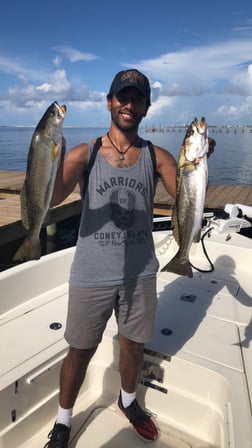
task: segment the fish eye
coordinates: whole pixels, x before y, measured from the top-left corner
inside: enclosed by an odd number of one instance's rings
[[[186,138],[187,138],[194,134],[194,131],[192,127],[189,127],[186,133]]]

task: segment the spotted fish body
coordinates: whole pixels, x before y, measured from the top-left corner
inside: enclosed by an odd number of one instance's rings
[[[198,242],[200,238],[200,234],[208,179],[207,159],[208,145],[208,132],[205,118],[202,118],[200,123],[196,117],[188,128],[179,155],[177,174],[177,183],[176,200],[173,212],[172,222],[173,230],[173,234],[179,248],[176,254],[168,264],[162,268],[162,271],[168,271],[193,278],[192,268],[189,259],[189,253],[193,242]]]
[[[28,231],[27,237],[15,255],[13,260],[22,260],[39,259],[41,255],[40,241],[39,237],[42,226],[49,208],[58,167],[61,156],[62,140],[62,126],[66,112],[66,106],[59,106],[57,102],[53,102],[48,108],[39,122],[32,137],[28,155],[26,175],[25,180],[20,195],[22,221],[24,226]]]

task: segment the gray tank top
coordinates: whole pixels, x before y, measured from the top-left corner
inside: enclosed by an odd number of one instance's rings
[[[79,287],[98,287],[116,285],[139,278],[155,276],[159,266],[155,253],[152,234],[153,202],[155,191],[155,185],[153,165],[147,143],[143,141],[142,151],[136,163],[128,168],[120,168],[112,166],[99,151],[89,177],[87,190],[83,199],[83,206],[78,239],[75,254],[70,273],[70,283]],[[90,154],[94,146],[90,145]]]

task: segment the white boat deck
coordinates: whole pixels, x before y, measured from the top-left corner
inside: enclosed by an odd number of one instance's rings
[[[252,332],[251,317],[252,297],[251,266],[252,240],[247,240],[247,247],[243,246],[239,235],[234,234],[228,242],[223,234],[214,239],[224,249],[225,256],[217,254],[215,244],[206,241],[209,256],[214,261],[215,269],[212,273],[194,272],[194,279],[189,279],[166,272],[158,273],[158,298],[159,302],[154,341],[146,346],[145,363],[139,385],[139,402],[156,414],[161,436],[153,446],[160,448],[252,448],[251,402],[252,392],[252,351],[251,346]],[[57,409],[58,395],[58,379],[61,361],[66,354],[66,344],[63,338],[67,303],[67,279],[74,249],[67,249],[64,254],[56,253],[43,259],[15,268],[15,278],[10,270],[1,274],[0,331],[0,348],[4,361],[0,365],[0,448],[40,448],[46,443],[46,437],[53,424]],[[75,408],[70,447],[109,448],[144,447],[145,443],[138,439],[127,422],[118,415],[115,404],[119,388],[117,326],[113,316],[108,323],[103,341],[92,362]],[[167,262],[167,251],[172,249],[166,232],[156,233],[157,249],[161,267]],[[192,258],[193,264],[208,269],[208,265],[198,249]]]

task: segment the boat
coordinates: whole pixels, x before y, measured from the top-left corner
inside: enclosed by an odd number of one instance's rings
[[[193,267],[193,278],[182,277],[170,272],[158,272],[157,280],[158,296],[158,310],[156,320],[155,337],[151,343],[146,344],[137,397],[141,406],[152,411],[161,436],[152,445],[158,448],[252,448],[252,426],[251,422],[252,402],[252,284],[251,279],[252,239],[244,235],[241,230],[251,228],[251,222],[238,216],[235,206],[228,206],[228,219],[219,218],[210,212],[204,215],[201,242],[192,246],[190,256]],[[1,352],[0,375],[0,448],[42,448],[47,440],[47,435],[53,426],[58,404],[60,366],[67,352],[67,347],[64,337],[68,292],[68,276],[75,248],[71,247],[9,269],[0,274],[0,338]],[[129,423],[119,415],[116,405],[120,383],[118,364],[119,355],[116,323],[113,315],[108,323],[101,343],[89,366],[86,379],[81,389],[75,406],[69,448],[85,448],[140,448],[147,445],[137,437]],[[162,268],[176,252],[176,245],[171,230],[160,230],[153,231],[156,253]],[[157,218],[155,224],[159,230],[164,218]]]

